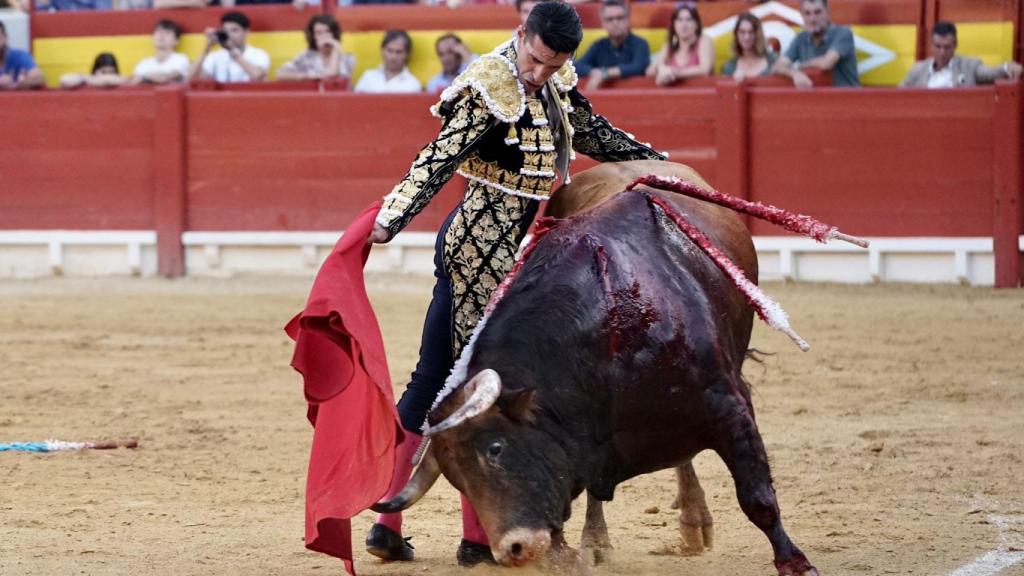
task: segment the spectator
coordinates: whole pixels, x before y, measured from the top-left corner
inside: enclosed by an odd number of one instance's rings
[[[0,21],[0,90],[7,89],[28,89],[41,87],[46,83],[42,73],[29,53],[25,51],[8,46],[6,29],[2,21]]]
[[[102,52],[95,58],[90,75],[71,73],[62,75],[59,82],[62,88],[72,89],[84,86],[103,88],[114,88],[124,84],[130,80],[120,76],[118,63],[116,58],[112,53]]]
[[[695,5],[691,2],[682,4],[677,7],[668,26],[666,44],[654,57],[646,73],[655,78],[658,85],[667,86],[684,79],[711,75],[714,68],[715,50],[712,40],[704,34],[700,16]]]
[[[632,33],[630,29],[629,9],[624,0],[604,0],[599,12],[600,18],[607,37],[599,40],[592,44],[583,57],[575,61],[574,65],[578,76],[588,76],[587,89],[597,89],[604,81],[644,75],[650,61],[650,49],[647,41]]]
[[[182,31],[178,24],[170,20],[163,19],[157,22],[154,28],[152,36],[156,54],[143,60],[136,65],[133,74],[133,82],[140,83],[160,84],[185,81],[189,74],[189,60],[187,56],[176,51]]]
[[[355,92],[378,93],[403,93],[418,92],[422,90],[421,82],[406,68],[412,47],[411,39],[405,30],[388,30],[382,42],[382,52],[383,64],[377,68],[366,70],[359,80],[355,88]]]
[[[740,15],[737,20],[734,30],[732,45],[733,58],[726,62],[723,68],[723,75],[732,76],[738,83],[747,78],[770,75],[772,66],[777,59],[777,55],[767,49],[762,24],[758,17],[748,12]]]
[[[41,0],[36,3],[36,11],[81,11],[104,10],[113,10],[113,0]]]
[[[211,5],[218,4],[215,0],[153,0],[153,8],[158,9],[193,8],[202,8]],[[219,5],[223,7],[234,7],[234,0],[222,0]]]
[[[831,24],[828,4],[828,0],[801,0],[801,12],[804,22],[804,30],[798,34],[789,46],[784,56],[779,58],[772,68],[773,73],[791,77],[796,87],[810,87],[812,83],[808,76],[800,70],[804,68],[812,68],[832,72],[832,83],[834,87],[860,87],[853,33],[850,28]]]
[[[418,0],[351,0],[351,5],[359,5],[382,4],[414,4],[418,3]]]
[[[977,58],[957,56],[955,53],[957,45],[957,32],[954,24],[947,21],[939,21],[934,26],[931,37],[932,57],[916,63],[900,84],[901,87],[950,88],[992,83],[997,79],[1009,78],[1015,80],[1021,77],[1021,64],[1008,61],[998,68],[987,67]]]
[[[426,91],[432,93],[438,93],[451,85],[455,78],[465,70],[469,63],[476,59],[477,55],[472,53],[459,37],[450,32],[439,37],[435,44],[436,52],[442,66],[442,71],[428,81]]]
[[[340,43],[342,30],[339,22],[331,14],[319,14],[312,17],[306,25],[305,34],[308,49],[280,68],[276,78],[286,80],[342,78],[347,80],[351,78],[355,67],[355,55],[342,52]]]
[[[521,25],[525,26],[528,17],[533,7],[542,2],[543,1],[552,1],[550,0],[515,0],[516,9],[521,21]]]
[[[247,45],[247,37],[251,23],[245,14],[235,11],[231,11],[221,15],[221,29],[206,28],[205,32],[207,39],[205,48],[201,56],[192,66],[190,78],[200,76],[213,79],[221,83],[232,83],[264,80],[270,67],[270,59],[266,52],[258,48]],[[223,49],[210,53],[215,44],[220,44]]]
[[[154,8],[154,0],[116,0],[114,4],[118,10],[124,11],[131,10],[148,10]]]

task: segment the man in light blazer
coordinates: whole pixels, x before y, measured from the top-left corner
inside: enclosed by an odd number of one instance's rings
[[[957,45],[957,34],[955,24],[945,21],[939,21],[934,26],[931,37],[932,49],[932,57],[916,63],[900,84],[900,87],[943,88],[951,88],[993,83],[997,79],[1017,79],[1021,77],[1021,65],[1014,62],[1006,62],[1000,67],[987,67],[977,58],[957,56],[955,53]]]

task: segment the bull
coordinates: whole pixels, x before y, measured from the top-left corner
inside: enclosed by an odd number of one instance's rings
[[[690,460],[702,450],[715,450],[732,474],[741,510],[770,540],[779,576],[817,576],[817,571],[784,531],[767,460],[742,367],[748,351],[754,312],[731,279],[674,224],[664,206],[675,206],[751,279],[757,280],[757,256],[744,222],[731,210],[684,196],[650,190],[622,192],[637,177],[652,172],[708,187],[698,174],[683,165],[644,161],[600,165],[579,175],[553,197],[546,215],[559,219],[540,237],[475,335],[428,420],[429,448],[406,488],[392,500],[375,504],[376,511],[404,510],[425,493],[441,473],[471,500],[489,537],[497,562],[518,567],[540,559],[578,567],[579,557],[566,545],[563,529],[575,498],[587,490],[588,508],[582,544],[601,550],[609,547],[600,501],[611,501],[617,484],[639,475],[674,467],[678,473],[681,530],[685,547],[699,550],[712,543],[711,518]]]

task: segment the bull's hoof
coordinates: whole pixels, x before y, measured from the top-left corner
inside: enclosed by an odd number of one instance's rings
[[[710,522],[697,524],[681,521],[680,520],[681,552],[682,555],[699,555],[713,548],[714,534],[713,526]]]
[[[611,543],[606,530],[595,531],[589,530],[585,527],[582,534],[580,546],[583,559],[590,565],[595,566],[611,563],[613,552],[613,547]]]
[[[810,563],[804,556],[800,555],[784,562],[777,562],[776,565],[779,576],[819,576],[819,572]]]
[[[409,538],[404,538],[393,530],[382,524],[373,524],[365,543],[367,552],[385,561],[412,561],[414,557],[413,547],[409,542]]]
[[[477,543],[462,539],[456,554],[456,558],[459,566],[468,568],[484,563],[496,565],[497,563],[492,553],[490,546]]]
[[[541,568],[543,573],[553,576],[591,576],[591,572],[588,564],[584,561],[584,557],[576,550],[568,546],[563,545],[551,548],[546,556],[541,560]]]
[[[583,547],[581,552],[585,561],[592,566],[599,566],[605,564],[609,564],[613,561],[614,553],[613,548],[609,547],[605,548],[597,548]]]

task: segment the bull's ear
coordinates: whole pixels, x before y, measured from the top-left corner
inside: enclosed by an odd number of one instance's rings
[[[535,414],[539,407],[536,401],[536,390],[531,388],[521,388],[523,389],[512,390],[502,393],[498,402],[501,412],[514,421],[521,422],[532,423],[535,418]]]

